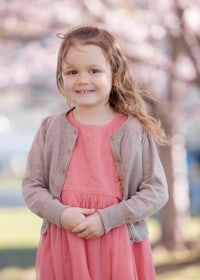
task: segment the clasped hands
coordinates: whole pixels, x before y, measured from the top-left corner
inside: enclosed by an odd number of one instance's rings
[[[98,212],[95,211],[95,209],[91,209],[75,207],[70,207],[65,209],[62,213],[60,217],[60,222],[62,227],[67,230],[77,235],[78,237],[88,239],[95,239],[99,237],[104,234],[104,229],[102,221],[100,216]]]

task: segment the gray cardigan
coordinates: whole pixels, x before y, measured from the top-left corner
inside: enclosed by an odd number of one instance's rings
[[[127,224],[131,241],[141,241],[148,235],[147,218],[162,208],[168,199],[168,190],[165,175],[156,148],[155,143],[142,127],[137,119],[130,116],[125,122],[110,138],[110,144],[117,170],[123,189],[123,200],[119,203],[106,208],[97,210],[101,216],[104,227],[106,233],[116,227]],[[69,206],[61,204],[60,200],[60,196],[66,176],[74,145],[78,136],[78,131],[68,121],[66,117],[66,112],[48,117],[43,120],[39,129],[36,134],[29,153],[25,172],[22,183],[22,191],[24,199],[28,207],[36,214],[43,218],[43,224],[41,230],[41,234],[45,234],[47,230],[49,223],[53,223],[61,227],[59,218],[63,210]]]

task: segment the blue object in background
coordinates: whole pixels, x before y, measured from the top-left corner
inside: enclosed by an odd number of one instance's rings
[[[190,201],[190,212],[195,215],[200,214],[200,151],[188,151],[187,154],[187,158],[188,168],[189,172],[188,173],[189,179],[189,183]]]

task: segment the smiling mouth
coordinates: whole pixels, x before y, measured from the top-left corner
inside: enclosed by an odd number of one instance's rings
[[[90,94],[94,92],[94,90],[78,90],[80,91],[76,91],[76,93],[83,95]]]

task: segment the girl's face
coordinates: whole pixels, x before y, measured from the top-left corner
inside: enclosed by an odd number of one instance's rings
[[[109,106],[109,102],[108,102],[112,85],[112,74],[110,65],[108,61],[107,61],[101,48],[95,45],[72,45],[69,49],[63,63],[63,71],[62,75],[63,83],[63,88],[67,98],[70,101],[78,108],[85,108],[92,107],[98,109],[102,109]]]

